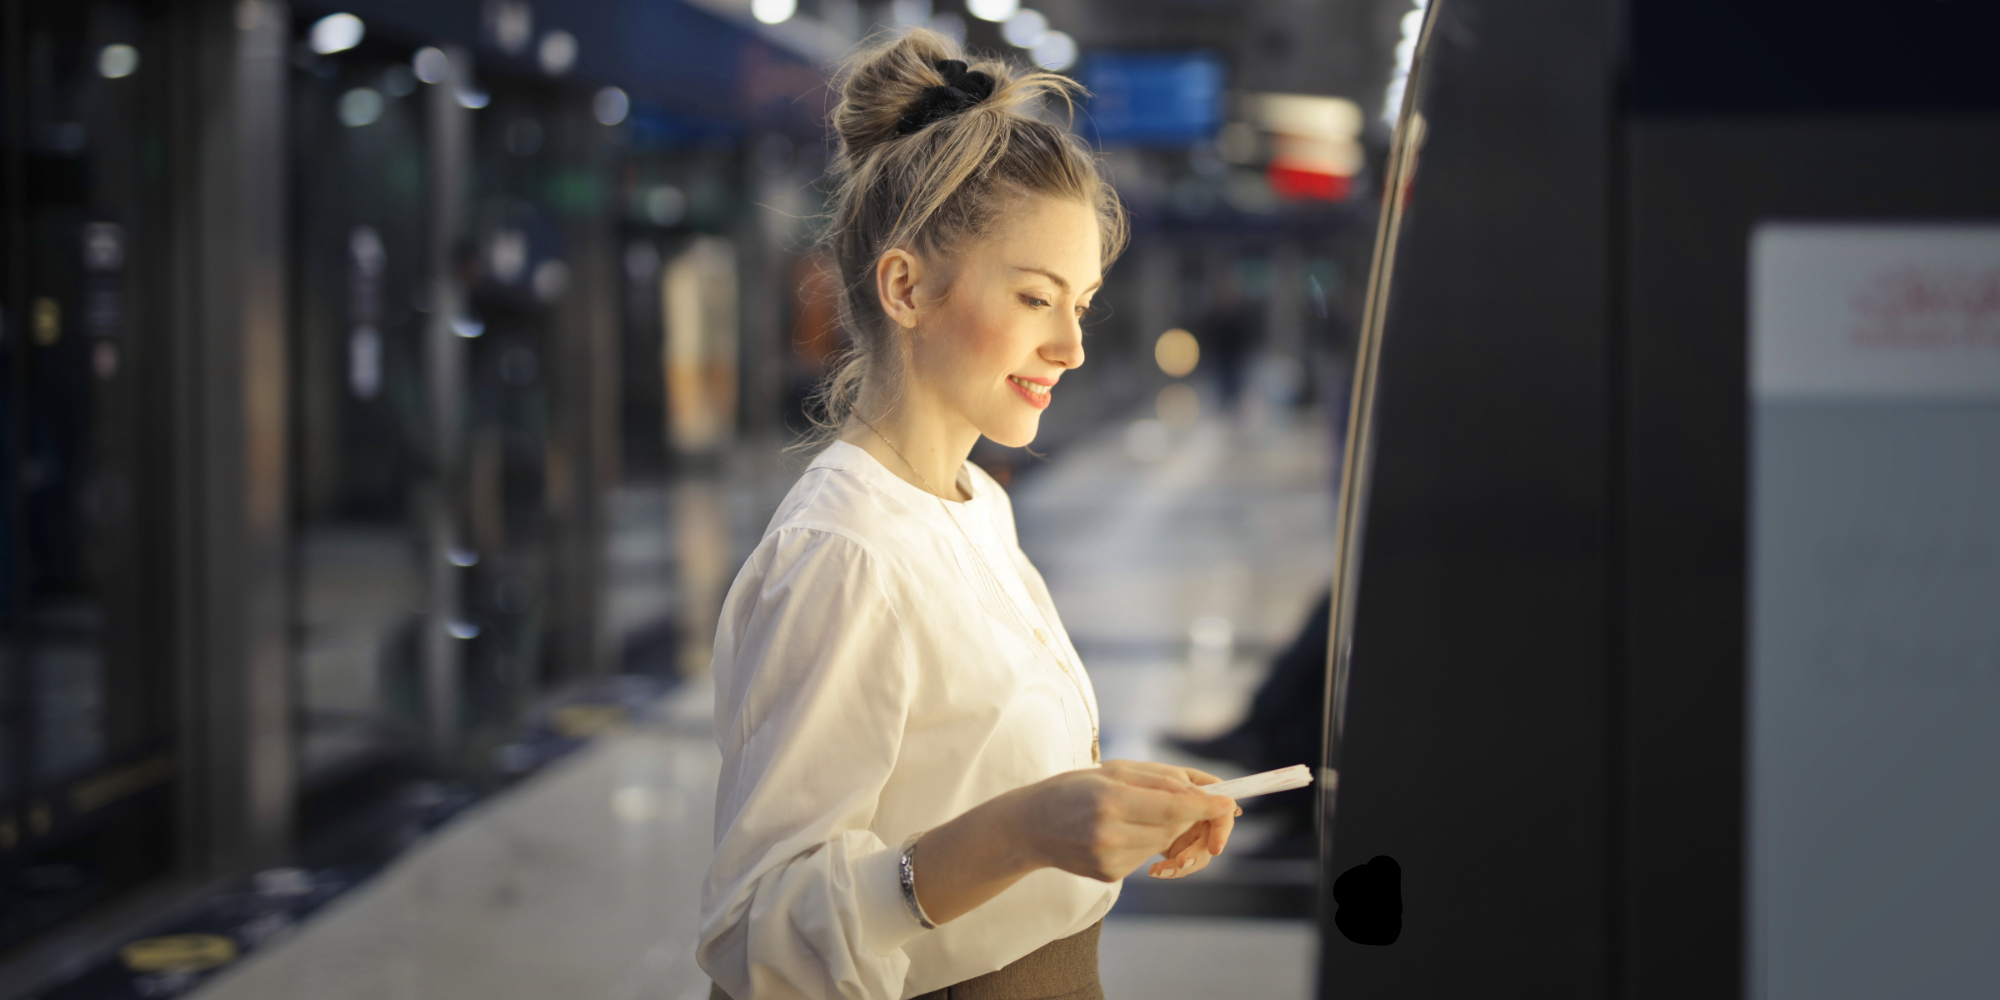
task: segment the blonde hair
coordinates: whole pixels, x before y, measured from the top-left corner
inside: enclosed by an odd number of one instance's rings
[[[1093,208],[1099,221],[1103,265],[1108,267],[1128,241],[1127,216],[1093,155],[1069,129],[1036,116],[1045,104],[1057,98],[1072,111],[1080,86],[1066,77],[1043,71],[1020,72],[1005,62],[988,58],[970,62],[969,71],[986,73],[994,82],[990,96],[905,134],[906,122],[931,88],[949,84],[938,63],[964,58],[955,43],[932,30],[918,28],[853,55],[839,76],[840,101],[831,118],[839,146],[829,170],[833,200],[823,240],[832,253],[840,282],[839,315],[853,342],[822,384],[808,413],[818,431],[805,444],[823,443],[837,436],[865,379],[899,374],[903,343],[882,309],[875,286],[875,270],[884,252],[899,248],[942,262],[991,232],[1011,201],[1030,194],[1072,200]]]

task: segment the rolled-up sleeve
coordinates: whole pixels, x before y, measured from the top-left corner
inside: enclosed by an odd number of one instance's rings
[[[736,1000],[794,998],[898,999],[909,964],[901,946],[923,931],[902,904],[896,870],[897,850],[869,828],[900,752],[914,673],[906,636],[870,551],[842,533],[789,527],[766,536],[738,576],[724,605],[716,639],[717,734],[723,757],[716,813],[717,846],[704,892],[699,964]]]

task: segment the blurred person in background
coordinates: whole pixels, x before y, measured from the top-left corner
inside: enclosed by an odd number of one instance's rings
[[[1245,292],[1238,266],[1223,268],[1215,280],[1210,307],[1204,316],[1198,332],[1205,351],[1214,358],[1223,407],[1233,407],[1241,394],[1248,360],[1257,348],[1263,324],[1262,310]]]
[[[1228,731],[1210,738],[1167,737],[1168,744],[1194,756],[1231,763],[1256,773],[1321,758],[1324,751],[1328,648],[1330,642],[1331,590],[1322,593],[1293,640],[1275,657],[1242,722]],[[1276,817],[1280,822],[1271,839],[1256,847],[1251,855],[1261,858],[1309,858],[1318,855],[1319,842],[1314,822],[1317,790],[1305,788],[1264,796],[1251,807],[1261,815]]]
[[[978,997],[1098,999],[1097,934],[1126,874],[1157,853],[1151,875],[1172,879],[1201,869],[1228,841],[1235,803],[1197,790],[1215,777],[1190,769],[1119,760],[1099,765],[1096,698],[1039,574],[1018,547],[1009,500],[999,484],[966,459],[981,435],[1014,448],[1032,443],[1060,376],[1084,362],[1080,323],[1125,235],[1124,210],[1077,138],[1033,114],[1040,99],[1070,96],[1068,81],[987,60],[969,68],[945,37],[919,28],[854,60],[842,83],[830,242],[854,345],[821,394],[824,449],[783,502],[726,598],[715,644],[717,738],[723,757],[716,812],[717,845],[704,892],[699,960],[721,998],[948,996],[970,980]]]

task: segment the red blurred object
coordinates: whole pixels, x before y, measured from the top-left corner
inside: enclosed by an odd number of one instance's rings
[[[1267,179],[1273,191],[1281,198],[1288,200],[1309,200],[1340,201],[1348,198],[1353,178],[1275,161],[1267,169]]]

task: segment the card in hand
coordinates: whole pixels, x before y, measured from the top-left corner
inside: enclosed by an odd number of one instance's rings
[[[1237,800],[1305,787],[1313,781],[1313,773],[1308,766],[1300,764],[1288,767],[1246,776],[1199,787],[1207,794],[1226,796]]]

